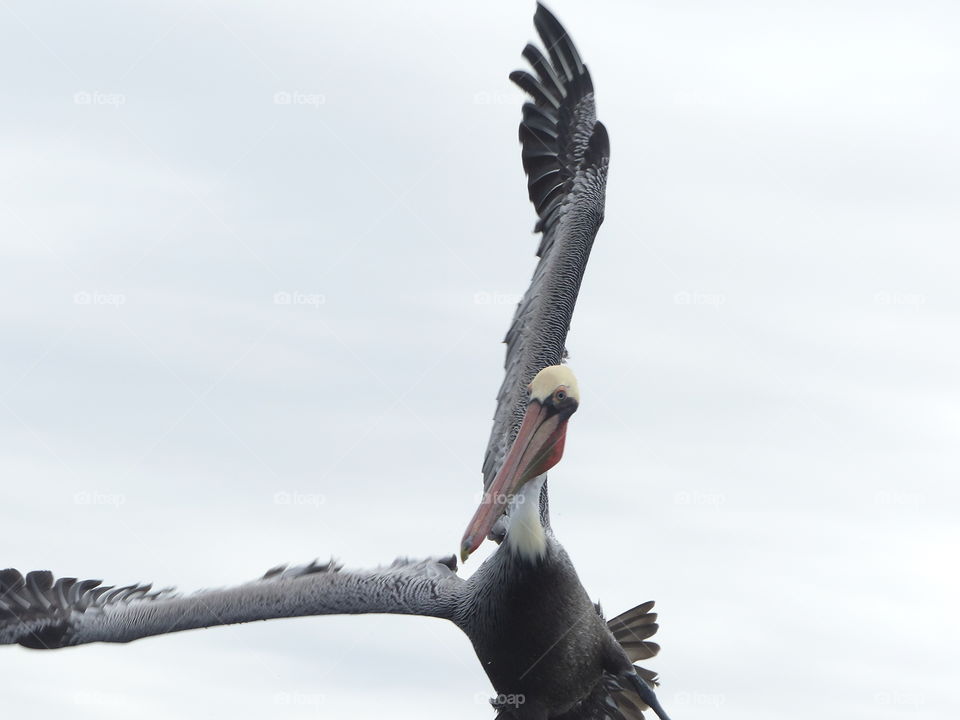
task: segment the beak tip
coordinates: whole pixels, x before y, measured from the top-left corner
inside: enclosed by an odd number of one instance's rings
[[[472,544],[470,537],[465,537],[461,544],[460,554],[461,562],[465,563],[470,556],[472,552],[471,544]]]

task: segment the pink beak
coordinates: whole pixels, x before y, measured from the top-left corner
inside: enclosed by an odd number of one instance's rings
[[[482,543],[506,509],[511,498],[528,481],[544,473],[560,461],[562,456],[569,413],[559,412],[553,407],[533,398],[529,404],[519,431],[498,473],[469,524],[461,543],[461,558],[464,562]]]

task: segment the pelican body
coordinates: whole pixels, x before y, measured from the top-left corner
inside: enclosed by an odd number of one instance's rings
[[[471,600],[459,624],[471,639],[477,655],[500,699],[521,698],[523,703],[511,708],[508,702],[501,701],[498,706],[505,717],[544,718],[559,716],[582,704],[588,704],[604,675],[622,680],[635,670],[581,584],[564,548],[549,534],[543,557],[531,562],[503,545],[467,582]]]
[[[461,541],[460,552],[464,561],[488,538],[501,545],[467,581],[458,576],[455,556],[397,561],[373,570],[346,570],[333,562],[274,568],[256,580],[235,587],[183,595],[138,584],[119,587],[34,570],[24,576],[12,569],[0,571],[0,642],[45,650],[95,642],[123,642],[196,628],[309,615],[384,613],[430,616],[451,620],[467,634],[498,696],[492,702],[502,720],[635,720],[648,707],[667,720],[653,692],[656,674],[632,663],[653,657],[660,648],[648,639],[658,630],[652,601],[638,606],[607,623],[582,586],[571,560],[550,529],[546,473],[562,458],[569,419],[580,404],[578,381],[563,363],[566,338],[586,263],[603,217],[609,145],[606,128],[596,120],[592,79],[567,33],[551,13],[539,4],[533,20],[547,53],[528,43],[523,52],[535,74],[517,71],[509,77],[531,97],[524,106],[520,134],[529,195],[539,215],[535,230],[542,233],[533,280],[518,307],[506,339],[506,370],[483,467],[485,494]]]

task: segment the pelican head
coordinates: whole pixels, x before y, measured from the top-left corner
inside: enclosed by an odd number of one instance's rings
[[[510,499],[528,482],[540,476],[559,462],[562,457],[568,419],[577,409],[579,402],[579,390],[575,376],[567,366],[556,365],[544,368],[536,375],[528,387],[529,401],[523,421],[498,473],[469,524],[461,543],[461,557],[464,562],[479,546],[505,511]]]

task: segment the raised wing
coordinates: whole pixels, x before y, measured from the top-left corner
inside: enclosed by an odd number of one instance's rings
[[[0,644],[18,643],[29,648],[49,649],[93,642],[127,642],[145,637],[192,629],[278,618],[318,615],[382,613],[418,615],[452,619],[465,583],[455,574],[456,558],[415,561],[399,559],[387,567],[370,570],[346,571],[333,562],[269,570],[262,578],[236,587],[179,595],[171,589],[152,591],[149,585],[104,588],[98,580],[57,579],[48,571],[29,572],[24,578],[16,569],[0,570]]]
[[[498,395],[498,404],[483,468],[485,490],[493,480],[520,426],[527,405],[527,385],[541,368],[561,363],[566,355],[565,342],[585,267],[596,234],[603,219],[609,147],[605,126],[596,121],[593,87],[590,76],[569,36],[554,16],[539,4],[533,21],[549,57],[531,43],[523,51],[535,74],[517,70],[509,77],[533,99],[524,104],[520,132],[523,165],[528,178],[528,191],[539,217],[534,231],[543,232],[538,252],[540,260],[506,337],[505,377]]]

